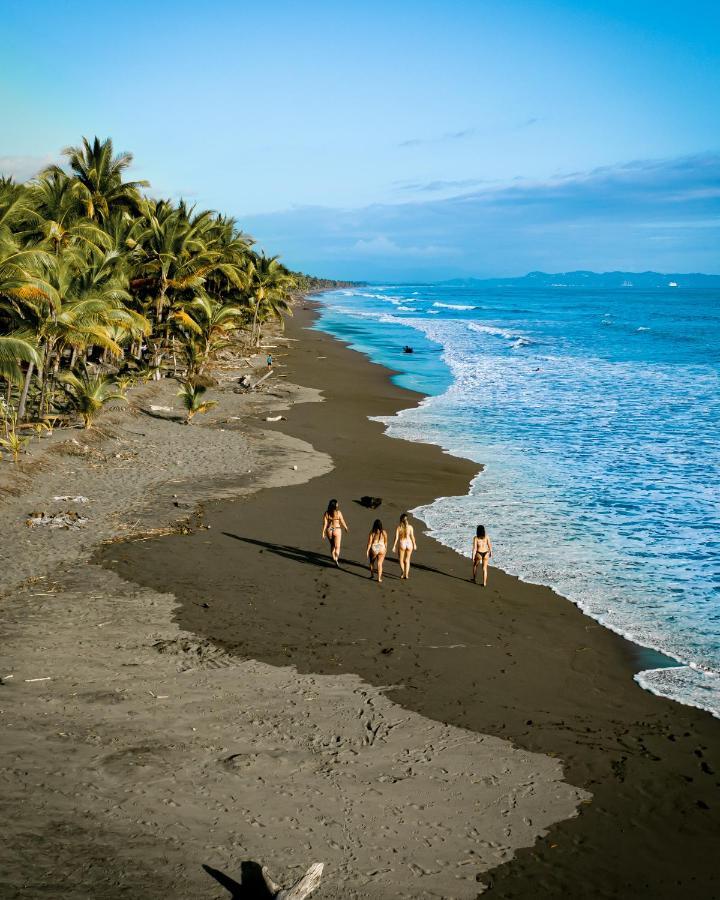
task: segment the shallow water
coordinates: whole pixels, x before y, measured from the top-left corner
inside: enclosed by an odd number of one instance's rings
[[[318,327],[347,341],[374,360],[399,371],[396,382],[429,395],[420,405],[385,420],[390,435],[434,443],[485,466],[466,497],[442,498],[416,511],[437,539],[468,555],[476,523],[485,523],[494,541],[496,565],[528,581],[550,585],[604,624],[640,644],[674,657],[682,666],[644,670],[636,678],[647,689],[720,714],[720,297],[713,291],[672,289],[654,291],[498,288],[403,285],[324,293]]]

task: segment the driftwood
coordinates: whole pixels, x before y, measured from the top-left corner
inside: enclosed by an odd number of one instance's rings
[[[311,894],[319,885],[324,867],[324,863],[314,863],[300,879],[287,889],[283,889],[273,881],[268,872],[266,867],[262,867],[262,875],[270,895],[276,900],[303,900]]]
[[[232,392],[240,394],[256,390],[257,388],[273,374],[273,370],[271,369],[260,378],[253,384],[249,375],[245,374],[238,379],[239,387],[234,388]]]
[[[255,390],[266,380],[273,374],[272,369],[263,376],[252,386],[251,390]]]

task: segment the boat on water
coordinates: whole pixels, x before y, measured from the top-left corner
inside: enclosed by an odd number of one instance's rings
[[[668,287],[674,288],[678,287],[678,283],[673,281],[672,281],[668,283]]]

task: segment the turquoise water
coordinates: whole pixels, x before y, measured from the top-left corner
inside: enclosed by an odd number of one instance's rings
[[[720,298],[717,292],[671,288],[657,291],[448,287],[404,284],[324,293],[318,327],[345,340],[374,360],[397,370],[396,382],[429,395],[419,406],[384,420],[390,435],[438,444],[451,453],[485,465],[466,496],[443,498],[415,511],[437,539],[467,555],[475,525],[484,522],[494,540],[496,565],[528,581],[550,585],[607,626],[646,647],[663,652],[682,665],[642,671],[636,679],[649,690],[720,714]],[[404,344],[413,346],[413,354],[403,354]]]

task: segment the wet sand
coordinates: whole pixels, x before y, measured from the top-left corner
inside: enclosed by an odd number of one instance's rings
[[[417,401],[418,396],[392,385],[387,372],[321,332],[306,330],[314,317],[309,303],[288,326],[289,337],[301,338],[284,361],[291,381],[322,391],[325,403],[296,405],[277,429],[332,457],[333,470],[302,484],[264,490],[236,503],[209,504],[204,514],[212,535],[171,536],[139,546],[127,545],[122,559],[105,552],[102,562],[130,582],[172,593],[178,599],[177,622],[184,631],[203,637],[228,654],[317,675],[357,675],[399,707],[445,725],[506,739],[523,749],[562,760],[567,781],[593,794],[579,816],[554,825],[547,836],[483,878],[492,897],[719,898],[720,880],[715,850],[720,825],[720,722],[711,715],[647,694],[631,678],[642,665],[640,649],[608,631],[548,589],[526,584],[493,568],[487,590],[468,582],[470,562],[420,533],[411,581],[399,581],[397,565],[388,561],[383,585],[369,581],[363,555],[368,528],[375,514],[354,502],[364,494],[383,497],[379,514],[388,528],[402,511],[443,495],[465,493],[477,467],[433,448],[388,438],[367,416],[390,414]],[[343,568],[335,569],[320,538],[322,513],[329,497],[338,497],[352,531],[343,538]],[[423,896],[422,877],[416,883],[407,896]]]
[[[255,887],[260,864],[265,863],[279,882],[290,885],[316,859],[327,864],[317,900],[413,900],[418,897],[469,900],[484,888],[484,876],[592,798],[565,780],[560,759],[519,749],[506,740],[431,719],[390,700],[379,688],[348,672],[317,675],[244,657],[241,642],[218,643],[178,625],[178,604],[169,584],[191,563],[177,590],[199,610],[211,611],[219,604],[203,555],[185,558],[185,551],[227,542],[204,518],[203,505],[220,499],[242,504],[251,493],[319,478],[333,469],[332,459],[301,439],[267,430],[267,423],[321,398],[318,391],[288,382],[282,338],[275,334],[278,368],[256,393],[236,393],[238,376],[247,372],[247,361],[232,356],[217,368],[220,382],[209,394],[220,405],[188,428],[175,404],[177,385],[170,379],[133,388],[127,405],[105,413],[94,430],[63,429],[33,446],[20,465],[0,465],[1,672],[0,677],[0,813],[7,824],[0,847],[0,896],[9,900],[49,899],[217,900],[226,896],[267,900]],[[82,514],[83,524],[66,530],[25,525],[30,510]],[[252,605],[259,573],[220,570]],[[144,556],[158,587],[136,583],[129,563]],[[124,570],[125,579],[99,562]],[[254,363],[264,373],[264,355]]]

